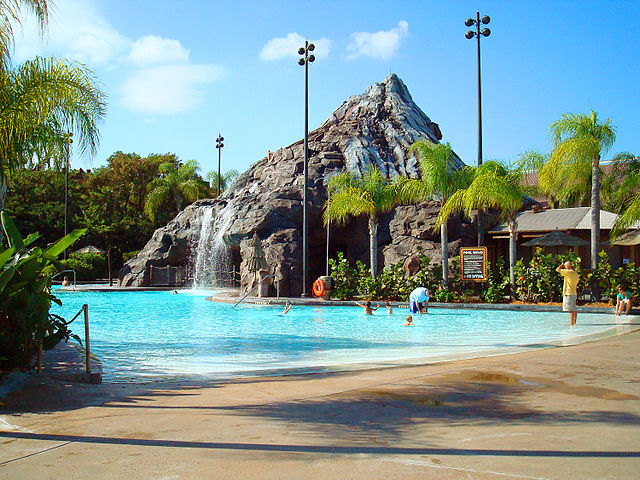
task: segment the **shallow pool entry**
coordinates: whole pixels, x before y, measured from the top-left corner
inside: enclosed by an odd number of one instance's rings
[[[310,307],[295,306],[284,316],[282,306],[258,306],[243,304],[237,307],[205,300],[211,291],[180,291],[177,295],[170,292],[55,292],[64,304],[53,311],[70,319],[85,302],[89,307],[92,351],[103,361],[104,381],[158,381],[182,379],[211,379],[250,375],[351,369],[385,365],[401,365],[506,353],[573,343],[617,333],[625,328],[617,323],[627,319],[605,314],[579,314],[577,327],[569,327],[567,314],[479,310],[458,310],[430,308],[428,315],[415,315],[413,327],[403,327],[407,311],[397,308],[391,316],[382,307],[371,316],[365,316],[359,307]],[[83,325],[76,322],[71,328],[82,337]]]

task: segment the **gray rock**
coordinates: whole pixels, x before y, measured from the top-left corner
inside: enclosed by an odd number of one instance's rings
[[[219,199],[199,201],[188,207],[166,226],[158,230],[137,257],[126,264],[120,272],[121,285],[149,285],[149,266],[189,266],[204,216],[197,211],[204,207],[213,207],[219,216],[223,214],[232,216],[224,237],[233,250],[243,287],[250,286],[254,274],[247,270],[248,241],[255,231],[261,239],[270,268],[280,276],[281,295],[297,295],[301,293],[301,261],[303,142],[299,141],[289,146],[278,149],[267,158],[259,160],[237,178]],[[391,178],[398,175],[417,177],[419,173],[416,159],[408,154],[409,146],[419,139],[437,143],[441,137],[440,129],[413,101],[404,83],[395,75],[390,75],[385,81],[368,87],[363,94],[351,97],[336,109],[321,126],[309,134],[310,236],[310,275],[308,289],[315,278],[325,272],[326,231],[322,221],[322,207],[327,198],[326,185],[331,176],[345,169],[359,175],[374,165]],[[440,257],[439,233],[432,230],[437,212],[437,205],[430,203],[419,206],[400,207],[382,218],[379,229],[379,255],[386,265],[411,257],[419,244],[426,251],[433,252],[433,261]],[[368,263],[368,233],[366,219],[354,219],[344,226],[331,226],[331,253],[342,250],[349,259]],[[466,229],[450,224],[452,241]]]

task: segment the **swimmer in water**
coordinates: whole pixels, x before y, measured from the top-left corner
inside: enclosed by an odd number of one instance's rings
[[[374,310],[376,310],[380,307],[378,305],[374,308],[371,307],[371,302],[367,301],[364,305],[360,303],[356,302],[356,306],[357,305],[363,308],[366,315],[372,315]]]

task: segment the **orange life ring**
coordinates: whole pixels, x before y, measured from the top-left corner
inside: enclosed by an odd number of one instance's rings
[[[317,279],[313,284],[313,295],[317,297],[321,297],[324,295],[326,288],[325,290],[325,285],[322,279]]]

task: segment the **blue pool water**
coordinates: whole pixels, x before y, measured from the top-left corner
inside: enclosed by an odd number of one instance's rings
[[[616,329],[616,319],[613,315],[579,314],[577,327],[568,327],[568,314],[472,310],[430,309],[428,315],[414,315],[414,327],[403,327],[406,310],[396,308],[392,316],[382,307],[371,316],[365,316],[359,307],[294,307],[287,315],[282,314],[282,306],[258,306],[242,304],[238,307],[204,300],[211,292],[75,292],[57,290],[56,295],[63,301],[63,307],[54,307],[54,312],[71,319],[84,303],[89,305],[91,349],[102,361],[105,381],[141,381],[192,378],[220,378],[251,374],[275,373],[292,369],[318,371],[334,368],[356,368],[360,366],[417,363],[444,359],[486,355],[568,343]],[[83,338],[83,324],[81,317],[72,324],[72,330]]]

